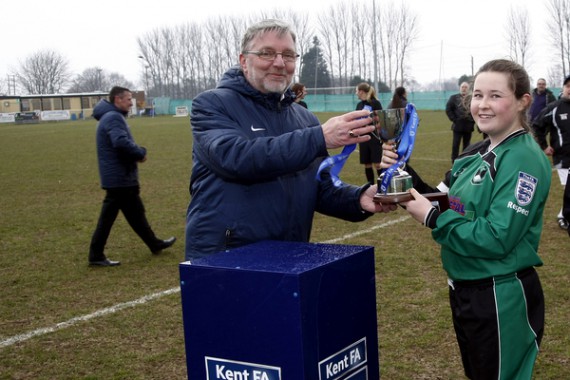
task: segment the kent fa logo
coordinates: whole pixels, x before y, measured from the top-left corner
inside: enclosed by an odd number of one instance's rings
[[[532,201],[536,188],[538,181],[535,177],[523,172],[519,172],[517,186],[516,185],[515,195],[517,202],[520,206],[524,206],[528,205]]]

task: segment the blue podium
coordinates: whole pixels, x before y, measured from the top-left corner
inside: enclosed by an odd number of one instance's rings
[[[180,264],[181,291],[188,379],[195,380],[375,380],[379,379],[374,251],[372,247],[271,241],[264,241]]]

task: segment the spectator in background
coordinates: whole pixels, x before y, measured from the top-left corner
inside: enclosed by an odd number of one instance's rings
[[[295,83],[291,88],[295,95],[295,103],[296,103],[304,107],[304,108],[308,108],[308,107],[305,101],[303,100],[307,94],[307,91],[305,85],[301,83]]]
[[[110,260],[105,256],[104,250],[109,234],[119,212],[122,211],[128,223],[154,254],[173,245],[176,240],[175,236],[163,241],[157,238],[147,220],[144,206],[139,194],[140,189],[137,163],[145,162],[147,158],[146,149],[136,144],[130,131],[126,118],[132,105],[132,94],[129,89],[121,87],[113,87],[110,92],[109,101],[103,99],[94,107],[93,116],[98,122],[96,137],[98,162],[101,186],[106,192],[97,226],[92,237],[89,252],[89,265],[106,267],[120,265],[119,261]]]
[[[364,165],[366,179],[371,184],[377,183],[374,174],[374,168],[379,177],[381,169],[380,167],[382,147],[380,139],[376,138],[376,134],[373,134],[373,138],[368,141],[359,143],[360,163]],[[365,82],[361,82],[356,88],[356,94],[360,101],[356,106],[356,110],[362,110],[365,106],[369,107],[371,111],[382,110],[382,106],[376,95],[376,92],[373,86]]]
[[[186,228],[186,260],[264,240],[309,242],[315,212],[355,222],[365,220],[374,212],[395,210],[395,206],[383,206],[374,202],[377,185],[359,187],[343,183],[333,182],[330,167],[323,169],[318,180],[316,176],[324,160],[328,158],[328,150],[371,140],[369,111],[355,111],[332,118],[321,125],[316,116],[308,110],[292,105],[294,97],[289,87],[296,70],[297,54],[296,35],[289,24],[279,20],[263,20],[249,27],[242,38],[239,66],[234,66],[226,71],[215,89],[203,92],[193,99],[191,115],[193,140],[192,155],[193,166],[190,181],[190,203],[187,211]]]
[[[394,92],[393,96],[389,104],[388,105],[388,109],[397,108],[405,108],[408,102],[407,101],[407,93],[405,88],[403,87],[397,87]]]
[[[465,102],[469,87],[467,81],[460,84],[460,92],[451,96],[446,105],[446,113],[452,124],[451,128],[453,132],[453,136],[451,158],[452,164],[458,156],[461,143],[463,144],[462,151],[470,145],[472,135],[475,123],[470,113],[466,108]]]
[[[537,87],[533,90],[532,94],[533,98],[533,102],[530,109],[530,120],[532,124],[539,114],[546,106],[548,104],[556,100],[556,98],[552,92],[547,87],[546,80],[543,78],[539,78],[537,82]]]
[[[552,156],[553,165],[557,172],[562,186],[566,186],[567,183],[568,171],[570,164],[570,75],[564,79],[561,99],[554,102],[549,103],[539,114],[535,119],[532,125],[536,140],[547,155]],[[557,216],[558,224],[561,229],[568,230],[569,226],[569,221],[565,217],[561,209]],[[546,135],[550,135],[547,143]]]

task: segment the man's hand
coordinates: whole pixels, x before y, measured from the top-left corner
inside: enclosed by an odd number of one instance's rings
[[[394,204],[390,205],[384,205],[374,202],[374,196],[377,192],[377,184],[369,187],[366,191],[361,194],[360,199],[360,204],[362,209],[366,211],[374,213],[383,212],[385,213],[397,210],[397,205]]]
[[[368,134],[374,130],[374,125],[369,125],[372,121],[370,117],[370,112],[365,110],[358,111],[353,111],[330,119],[322,125],[322,127],[327,149],[332,149],[341,147],[347,145],[364,142],[368,141],[372,137]]]

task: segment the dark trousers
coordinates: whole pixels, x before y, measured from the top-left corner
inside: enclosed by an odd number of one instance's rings
[[[463,150],[470,145],[471,135],[472,137],[472,132],[459,132],[453,131],[453,135],[452,152],[451,156],[452,162],[458,157],[461,141],[463,142],[463,146],[462,150]]]
[[[121,211],[132,228],[144,242],[153,252],[161,240],[157,239],[146,218],[144,205],[139,195],[140,190],[138,186],[132,187],[106,189],[106,195],[103,201],[102,207],[97,226],[91,240],[89,255],[89,261],[96,261],[105,259],[104,249],[112,227],[115,221],[119,211]]]

